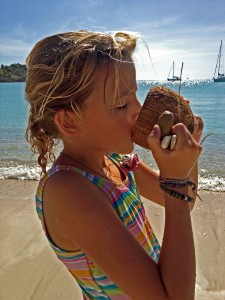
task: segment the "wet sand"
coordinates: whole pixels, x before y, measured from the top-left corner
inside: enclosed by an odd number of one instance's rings
[[[36,190],[37,181],[8,180],[0,180],[0,287],[0,299],[5,300],[60,300],[64,299],[69,300],[81,300],[82,296],[79,288],[64,266],[57,260],[45,237],[35,211],[34,195]],[[203,202],[198,201],[192,213],[193,230],[196,248],[197,271],[196,296],[196,300],[221,300],[225,298],[225,193],[220,193],[204,191],[200,193]],[[143,199],[147,214],[154,229],[160,241],[162,240],[164,217],[164,210],[156,205],[150,203]]]

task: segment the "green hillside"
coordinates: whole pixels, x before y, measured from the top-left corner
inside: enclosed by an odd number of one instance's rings
[[[24,82],[26,79],[26,67],[27,66],[16,63],[8,66],[2,64],[0,70],[0,82]]]

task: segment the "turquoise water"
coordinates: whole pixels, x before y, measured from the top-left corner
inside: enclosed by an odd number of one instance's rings
[[[192,81],[183,81],[181,89],[181,94],[186,98],[190,100],[190,104],[194,113],[201,115],[204,120],[205,124],[204,134],[213,133],[204,142],[204,148],[199,162],[200,172],[200,185],[201,189],[225,191],[225,95],[225,83],[215,83],[211,80],[196,80]],[[24,93],[25,83],[0,83],[0,178],[14,178],[35,179],[39,179],[39,168],[37,167],[35,158],[32,158],[31,152],[25,140],[24,135],[27,117],[26,106],[26,102],[24,98]],[[138,81],[138,97],[141,103],[143,103],[146,95],[150,88],[154,85],[163,85],[178,91],[178,83],[159,82],[153,81]],[[151,153],[136,146],[135,149],[144,161],[156,168],[154,161],[151,156]]]

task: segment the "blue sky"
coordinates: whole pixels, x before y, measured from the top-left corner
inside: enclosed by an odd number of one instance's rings
[[[182,60],[184,64],[183,77],[192,79],[199,78],[212,78],[214,71],[219,48],[220,40],[223,40],[225,50],[225,0],[169,0],[150,0],[146,1],[136,0],[115,0],[111,1],[101,0],[60,0],[34,0],[0,0],[0,64],[24,63],[27,55],[37,41],[46,36],[60,32],[82,29],[87,29],[97,31],[107,31],[111,32],[124,30],[139,33],[148,45],[151,54],[152,62],[150,60],[143,41],[139,40],[135,59],[137,66],[137,79],[166,79],[173,61],[176,63],[178,73]]]

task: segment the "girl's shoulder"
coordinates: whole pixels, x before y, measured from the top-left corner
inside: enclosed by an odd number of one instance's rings
[[[76,172],[69,172],[66,168],[64,172],[56,172],[50,176],[46,174],[44,178],[45,182],[43,186],[43,181],[38,185],[44,187],[36,194],[36,200],[41,203],[42,208],[42,212],[48,232],[55,245],[62,249],[67,249],[67,251],[76,251],[80,249],[74,238],[73,239],[74,232],[80,234],[79,228],[86,226],[87,219],[82,217],[86,215],[90,217],[94,214],[97,219],[104,214],[105,208],[101,206],[103,203],[107,204],[106,195],[102,190],[95,187],[90,180],[86,180],[85,176],[81,176]],[[109,205],[106,206],[110,209]]]
[[[59,191],[65,192],[66,189],[79,191],[80,190],[93,186],[93,184],[90,184],[90,181],[94,180],[94,175],[91,174],[79,168],[74,167],[70,166],[59,165],[55,165],[48,171],[40,181],[40,184],[43,188],[45,196],[46,195],[48,191],[54,193],[56,192],[54,191],[61,192]],[[89,179],[91,180],[87,180],[87,178]]]
[[[70,166],[61,165],[57,164],[47,171],[47,172],[41,179],[38,188],[38,193],[42,199],[44,193],[45,196],[52,193],[54,194],[56,193],[65,192],[65,189],[73,190],[79,193],[79,191],[88,190],[92,193],[94,189],[95,193],[96,194],[104,192],[108,193],[109,189],[111,192],[114,186],[116,189],[115,183],[111,182],[105,178],[96,175],[76,167]],[[125,175],[125,179],[122,184],[128,184],[133,177],[132,172],[139,167],[139,162],[138,158],[136,154],[123,155],[114,153],[107,154],[113,162],[114,161],[117,165],[122,170]],[[119,185],[116,186],[119,187]]]

